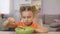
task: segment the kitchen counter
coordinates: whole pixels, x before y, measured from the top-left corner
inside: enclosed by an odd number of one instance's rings
[[[0,31],[0,34],[18,34],[16,32],[8,31]],[[47,33],[33,33],[36,34],[60,34],[60,32],[49,32]]]

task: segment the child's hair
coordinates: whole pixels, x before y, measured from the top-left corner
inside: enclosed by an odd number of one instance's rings
[[[37,11],[35,10],[37,10],[35,6],[21,6],[20,9],[20,13],[22,13],[22,12],[27,10],[28,11],[32,11],[33,15],[34,13],[34,16]]]

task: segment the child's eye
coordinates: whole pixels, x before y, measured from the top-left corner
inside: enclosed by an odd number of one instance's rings
[[[31,18],[29,15],[28,18]]]
[[[26,18],[24,17],[23,17],[24,19]]]

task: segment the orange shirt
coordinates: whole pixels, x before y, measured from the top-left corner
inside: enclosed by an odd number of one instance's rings
[[[26,27],[26,25],[22,22],[16,22],[16,25],[17,27],[20,26]],[[33,24],[28,27],[31,27],[35,29],[40,27],[39,26],[39,25],[35,23],[31,23]]]

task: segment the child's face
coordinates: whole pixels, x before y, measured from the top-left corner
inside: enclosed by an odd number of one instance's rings
[[[23,11],[22,14],[22,19],[25,24],[28,25],[32,23],[34,16],[32,12],[33,11]]]

